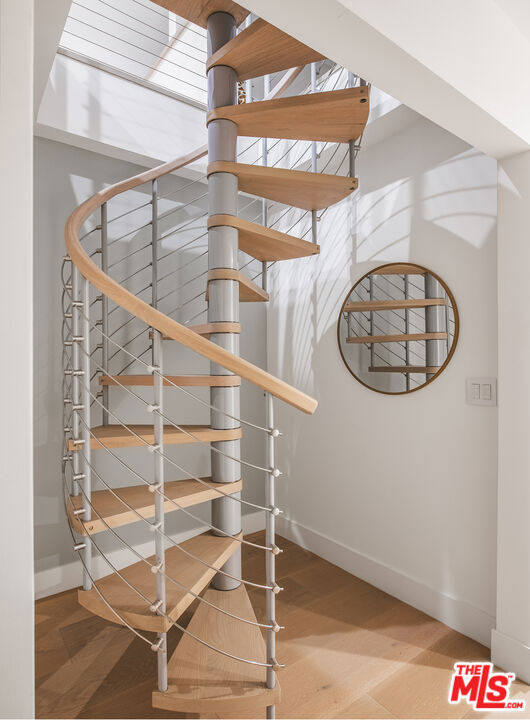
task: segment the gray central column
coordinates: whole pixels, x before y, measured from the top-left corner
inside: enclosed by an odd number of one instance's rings
[[[427,333],[432,333],[447,332],[446,323],[445,307],[441,305],[427,306],[425,312],[425,327]],[[441,367],[445,361],[447,354],[447,344],[446,340],[426,340],[426,365],[429,366]],[[439,299],[445,297],[445,292],[440,282],[429,273],[425,273],[425,298],[434,298]],[[427,374],[426,378],[431,379],[435,374]]]
[[[212,323],[221,322],[239,322],[239,284],[233,280],[214,280],[209,283],[208,321]],[[238,231],[233,227],[214,227],[208,232],[209,269],[225,268],[238,270]],[[237,176],[227,173],[216,173],[208,176],[209,215],[223,214],[237,215],[238,186]],[[237,137],[237,127],[232,121],[220,119],[210,122],[208,129],[208,158],[210,163],[216,161],[236,161]],[[240,440],[212,443],[211,464],[213,481],[223,483],[233,482],[240,479]],[[237,104],[237,75],[231,67],[219,66],[208,70],[208,109]],[[219,411],[211,410],[211,426],[216,429],[230,429],[238,427],[239,423],[226,416],[224,412],[239,418],[239,387],[211,388],[211,402]],[[241,504],[229,498],[219,498],[212,501],[212,524],[224,532],[233,535],[241,531]],[[235,20],[229,13],[217,12],[209,17],[207,23],[208,57],[232,39],[236,30]],[[214,333],[209,337],[212,341],[235,354],[239,354],[239,335],[228,333]],[[236,577],[241,577],[241,552],[239,548],[221,569]],[[240,583],[218,573],[213,579],[212,586],[220,590],[228,590],[236,588]],[[232,374],[213,362],[211,366],[211,375]],[[219,449],[229,458],[214,450]]]

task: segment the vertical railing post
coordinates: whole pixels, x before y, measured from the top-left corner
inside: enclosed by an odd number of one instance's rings
[[[151,611],[163,616],[166,612],[165,544],[164,469],[163,380],[163,335],[156,329],[152,327],[152,363],[153,385],[153,403],[148,409],[153,413],[154,459],[154,477],[152,489],[154,493],[154,517],[156,572],[156,601],[151,607]],[[158,299],[157,287],[158,283],[158,179],[153,179],[152,184],[151,202],[152,210],[151,226],[152,230],[151,238],[152,260],[151,266],[152,306],[157,309]],[[168,688],[167,665],[167,632],[158,632],[157,640],[158,691],[165,692]]]
[[[102,371],[105,375],[109,375],[109,349],[108,302],[108,296],[102,291],[101,302],[101,320],[102,338],[101,342],[102,350]],[[101,267],[104,273],[108,274],[108,233],[107,210],[107,203],[103,203],[101,207]],[[109,393],[109,386],[105,384],[102,388],[102,424],[107,425],[109,421],[108,403]]]
[[[153,385],[153,404],[151,408],[153,415],[154,445],[154,500],[155,510],[154,517],[156,572],[156,602],[151,606],[151,610],[161,616],[165,616],[166,610],[165,548],[164,483],[164,437],[163,414],[163,342],[161,333],[153,328],[152,353]],[[160,631],[157,635],[158,643],[157,659],[158,673],[158,691],[166,692],[168,686],[167,671],[167,634]]]
[[[158,298],[158,241],[158,179],[155,178],[152,182],[151,202],[152,210],[151,228],[152,230],[151,238],[152,260],[152,276],[151,280],[152,288],[152,306],[156,309]]]
[[[82,314],[80,305],[79,278],[79,271],[72,262],[72,334],[71,338],[80,336],[81,318]],[[71,369],[72,375],[72,407],[81,405],[81,397],[80,382],[78,373],[81,371],[79,345],[77,342],[72,342],[72,365]],[[73,474],[72,489],[72,494],[77,497],[80,492],[77,478],[80,474],[80,469],[81,465],[79,452],[72,452],[72,470]],[[79,416],[77,412],[72,410],[71,416],[72,420],[72,437],[76,439],[80,438],[80,427]]]
[[[239,322],[239,285],[236,280],[216,279],[209,282],[208,322],[212,323],[227,322]],[[239,271],[238,246],[238,230],[227,226],[219,226],[208,229],[208,253],[209,269],[225,268]],[[238,208],[238,192],[237,175],[225,172],[215,172],[208,176],[209,215],[226,214],[237,216]],[[216,429],[232,429],[240,427],[239,418],[239,387],[212,387],[210,391],[211,413],[211,428]],[[211,461],[211,477],[214,482],[229,483],[239,480],[241,476],[240,455],[240,440],[212,442]],[[237,127],[232,121],[225,119],[215,119],[208,124],[208,155],[209,163],[217,161],[236,161],[237,149]],[[237,103],[237,76],[235,70],[227,66],[215,66],[208,70],[208,110]],[[212,525],[217,528],[218,535],[235,535],[241,532],[241,506],[232,498],[240,495],[229,497],[219,497],[212,501]],[[209,57],[234,37],[236,28],[234,17],[227,12],[214,12],[207,19],[207,51]],[[217,590],[231,590],[240,586],[240,580],[230,578],[227,573],[236,578],[241,578],[241,548],[239,547],[221,568],[225,574],[219,573],[213,578],[212,585]],[[218,333],[214,331],[210,337],[211,341],[235,354],[239,355],[239,335],[234,333]],[[227,374],[227,370],[212,362],[210,368],[211,375]]]
[[[74,414],[78,412],[82,414],[81,431],[81,437],[82,443],[77,451],[82,453],[81,470],[83,493],[83,522],[91,520],[91,399],[90,385],[91,379],[90,350],[90,286],[88,280],[81,275],[80,286],[82,302],[81,342],[80,365],[82,372],[80,405],[78,410],[74,409]],[[92,586],[92,545],[90,536],[86,533],[82,549],[84,568],[84,575],[83,586],[84,590],[90,590]]]
[[[262,138],[261,146],[262,150],[262,165],[267,168],[268,165],[268,138]],[[267,261],[262,261],[262,289],[267,292],[268,289],[268,265]],[[266,198],[262,198],[262,225],[266,227],[268,224],[268,202]],[[265,99],[270,92],[270,75],[265,75],[263,81],[264,97]]]
[[[409,341],[405,341],[405,365],[409,367],[411,363],[410,352],[410,345]],[[409,308],[405,308],[405,333],[407,336],[410,332],[410,312]],[[406,301],[409,297],[409,278],[407,274],[404,274],[404,298]],[[410,392],[410,374],[408,371],[405,375],[406,381],[406,390]]]
[[[444,288],[444,292],[443,294],[445,302],[444,308],[446,335],[446,357],[448,357],[450,352],[451,346],[450,328],[449,313],[449,299],[447,293]]]
[[[266,476],[265,499],[265,505],[270,511],[266,513],[266,520],[265,543],[267,547],[275,548],[275,493],[275,438],[277,433],[274,427],[274,416],[273,397],[268,391],[265,395],[266,401],[266,426],[269,432],[267,438],[267,453],[266,464],[270,471]],[[267,662],[274,666],[276,654],[275,629],[277,627],[275,602],[276,592],[275,554],[267,550],[266,557],[266,585],[273,589],[266,590],[266,613],[267,623],[273,627],[267,629],[266,642]],[[276,675],[274,667],[267,667],[266,688],[274,688],[276,684]],[[267,706],[267,718],[275,719],[275,705]]]
[[[349,177],[354,178],[356,173],[355,163],[356,159],[356,144],[354,139],[350,139],[348,143],[349,149]],[[348,85],[351,89],[355,86],[356,78],[355,74],[349,71],[348,78]]]
[[[245,91],[246,103],[251,103],[253,100],[253,91],[252,78],[249,78],[245,83]],[[249,13],[246,20],[245,24],[245,28],[250,26],[254,20],[254,13]]]
[[[370,310],[369,319],[370,336],[375,336],[375,315],[373,310]],[[369,282],[369,298],[371,301],[374,300],[374,281],[373,276],[371,273],[368,278]],[[375,358],[375,347],[373,341],[370,344],[370,366],[373,367]]]
[[[312,242],[316,244],[318,240],[317,224],[318,220],[317,210],[311,210],[312,218]],[[313,173],[317,173],[317,163],[318,159],[317,150],[317,142],[313,140],[311,147],[312,152],[311,155],[311,164]],[[317,93],[317,63],[311,63],[311,93]]]
[[[425,329],[426,333],[444,332],[444,311],[443,306],[437,305],[425,307]],[[444,354],[445,340],[431,339],[426,341],[426,365],[429,367],[440,367],[445,360]],[[444,290],[441,284],[434,276],[429,273],[425,273],[425,298],[444,298]],[[431,379],[435,373],[426,374],[427,379]]]

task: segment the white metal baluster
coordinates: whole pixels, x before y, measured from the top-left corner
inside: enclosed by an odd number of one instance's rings
[[[410,312],[407,307],[405,310],[405,333],[407,336],[410,332]],[[411,362],[410,357],[410,344],[407,340],[405,343],[405,365],[409,366]],[[409,278],[407,274],[404,274],[404,295],[406,301],[409,296]],[[408,371],[405,375],[406,381],[406,390],[410,392],[410,374]]]
[[[317,63],[311,63],[311,93],[317,93]],[[318,219],[317,210],[312,210],[312,239],[313,243],[317,243],[318,238],[317,235],[317,223]],[[312,141],[312,172],[317,173],[317,141]]]
[[[80,283],[82,302],[82,319],[81,323],[82,339],[82,349],[80,362],[82,373],[80,405],[78,410],[74,409],[74,415],[82,412],[83,420],[81,430],[82,445],[76,450],[82,454],[81,470],[83,490],[83,521],[89,521],[91,517],[91,458],[90,409],[91,405],[90,382],[91,375],[90,356],[90,285],[87,279],[81,276]],[[84,590],[90,590],[92,586],[92,543],[88,533],[84,538],[82,550],[84,569],[84,577],[83,586]]]
[[[265,393],[266,403],[266,424],[269,429],[269,434],[267,438],[267,464],[272,471],[266,475],[265,499],[265,505],[273,509],[275,508],[275,440],[274,419],[273,396],[269,393]],[[275,552],[266,552],[266,584],[274,589],[266,591],[266,622],[276,628],[275,591],[276,587],[275,574]],[[275,515],[269,511],[266,515],[266,537],[265,542],[268,547],[275,548]],[[268,629],[266,635],[267,657],[267,663],[276,664],[275,629]],[[276,684],[276,672],[271,666],[267,670],[266,684],[268,688],[274,688]],[[267,718],[275,719],[275,705],[267,706]]]
[[[370,310],[369,316],[369,320],[370,336],[375,336],[375,318],[374,311]],[[374,301],[374,280],[373,275],[369,275],[369,299]],[[370,366],[373,367],[375,362],[375,346],[373,342],[370,345]]]
[[[355,140],[350,139],[348,143],[349,147],[349,177],[355,178],[356,147]],[[348,87],[352,88],[355,84],[355,77],[356,79],[355,73],[349,72],[348,77]]]
[[[154,453],[154,476],[155,514],[154,520],[156,565],[159,570],[156,574],[156,604],[152,606],[152,610],[161,615],[166,613],[165,547],[165,541],[163,533],[165,533],[164,502],[164,467],[163,450],[164,446],[163,433],[163,389],[162,336],[158,330],[153,330],[153,407],[154,445],[159,451]],[[167,652],[166,633],[157,633],[158,643],[158,689],[162,692],[166,691],[168,686],[167,673]]]
[[[444,292],[443,294],[445,302],[444,308],[445,324],[446,336],[447,334],[446,341],[446,360],[449,355],[451,347],[450,329],[449,312],[449,298],[447,293],[444,288]]]
[[[102,292],[101,307],[102,316],[101,320],[102,334],[102,362],[103,372],[108,375],[109,371],[108,365],[109,359],[109,346],[108,337],[109,333],[108,318],[108,297]],[[108,234],[107,211],[107,205],[105,202],[101,207],[101,267],[104,273],[108,274]],[[107,425],[109,420],[108,411],[109,388],[107,384],[102,387],[102,424]]]
[[[245,82],[245,93],[246,103],[249,103],[253,101],[253,92],[252,77]],[[249,13],[245,24],[245,28],[249,27],[254,21],[255,17],[253,13]]]
[[[267,292],[268,284],[268,265],[267,261],[262,261],[262,289]],[[262,165],[266,167],[268,164],[268,138],[262,138]],[[262,226],[268,226],[268,202],[266,198],[262,198]],[[270,93],[271,84],[270,81],[270,75],[265,75],[263,80],[264,98]]]
[[[79,284],[79,271],[72,262],[72,300],[71,304],[72,310],[72,337],[79,337],[80,333],[80,317],[81,313],[79,303],[80,303]],[[81,369],[79,363],[79,346],[77,342],[72,342],[72,407],[80,405],[81,401],[80,383],[78,373]],[[80,475],[80,457],[79,452],[72,452],[72,458],[73,478],[72,487],[72,494],[78,496],[80,493],[78,481],[74,479]],[[75,439],[79,438],[80,423],[77,412],[72,410],[72,437]]]
[[[152,328],[153,404],[154,447],[158,449],[154,454],[154,473],[155,515],[154,519],[156,564],[160,571],[156,573],[156,603],[152,606],[152,610],[160,615],[166,614],[165,546],[164,487],[164,465],[163,376],[163,345],[162,334],[157,330]],[[158,301],[157,287],[158,283],[158,181],[154,178],[152,186],[152,306],[156,309]],[[164,692],[168,689],[167,668],[167,633],[157,633],[157,644],[158,690]]]

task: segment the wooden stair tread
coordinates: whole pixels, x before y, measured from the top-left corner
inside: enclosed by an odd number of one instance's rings
[[[240,322],[216,322],[214,323],[207,323],[195,325],[188,325],[186,327],[199,335],[207,337],[215,333],[227,333],[240,334],[241,330]],[[174,339],[166,335],[162,335],[162,340],[171,340]],[[151,330],[149,336],[152,340],[153,334]]]
[[[242,273],[233,269],[223,268],[208,271],[208,284],[206,294],[206,300],[209,301],[209,283],[214,280],[222,279],[227,280],[236,280],[239,284],[239,302],[269,302],[269,294],[261,288],[249,278]]]
[[[128,429],[120,425],[108,425],[93,427],[91,431],[95,437],[91,437],[91,449],[134,447],[146,446],[143,440],[150,444],[154,444],[154,436],[153,425],[144,425],[132,424],[128,425],[135,434]],[[226,430],[215,430],[206,425],[181,425],[182,431],[172,426],[164,426],[164,445],[193,443],[201,441],[208,442],[240,439],[242,437],[241,428]],[[69,451],[76,451],[77,447],[70,438],[69,445]],[[187,433],[192,433],[196,437],[191,437]],[[141,441],[136,435],[143,439]]]
[[[249,11],[231,0],[151,0],[156,4],[197,25],[206,28],[208,16],[215,12],[225,12],[233,15],[238,26],[248,15]]]
[[[117,488],[112,492],[108,490],[99,490],[92,493],[91,500],[94,511],[92,520],[84,521],[81,516],[74,515],[74,510],[82,507],[82,495],[72,496],[68,506],[68,514],[71,526],[80,534],[94,534],[107,530],[107,526],[114,528],[140,521],[136,513],[145,518],[154,518],[154,494],[150,492],[147,484]],[[242,480],[232,483],[216,483],[206,476],[202,483],[194,479],[187,479],[165,482],[164,494],[181,507],[190,507],[220,497],[219,493],[230,494],[242,491]],[[164,512],[171,512],[179,509],[169,500],[164,500]],[[129,507],[120,501],[121,497]],[[128,507],[134,508],[135,512]]]
[[[171,626],[170,621],[151,612],[145,600],[127,585],[117,574],[113,573],[97,580],[97,586],[105,598],[126,622],[137,629],[156,632],[166,632]],[[197,594],[203,590],[217,572],[191,557],[177,547],[170,547],[165,551],[166,574]],[[236,539],[216,536],[211,533],[203,533],[180,544],[184,549],[219,570],[240,545]],[[142,593],[153,603],[156,599],[156,576],[145,562],[140,561],[120,571],[124,578]],[[195,597],[174,583],[166,580],[166,614],[173,620],[177,620],[192,602]],[[96,589],[78,591],[78,600],[81,605],[94,614],[118,624],[124,624],[104,602]],[[152,564],[156,564],[155,555],[146,559]]]
[[[257,19],[249,26],[243,30],[224,46],[210,57],[207,63],[207,71],[212,67],[219,65],[231,67],[236,71],[239,82],[295,67],[302,66],[324,59],[322,55],[262,19]]]
[[[427,298],[425,299],[389,300],[353,301],[346,303],[344,307],[344,312],[357,312],[385,310],[415,308],[420,308],[432,306],[441,306],[447,304],[444,298]]]
[[[207,112],[207,123],[220,118],[232,120],[237,126],[239,136],[278,138],[286,139],[335,142],[345,142],[358,139],[366,126],[369,112],[369,91],[367,86],[276,99],[217,108]]]
[[[392,275],[396,274],[403,275],[417,274],[424,275],[426,271],[420,266],[408,263],[395,263],[377,269],[369,274],[376,275]]]
[[[166,375],[164,381],[164,386],[172,387],[174,385],[185,387],[218,387],[239,386],[241,383],[241,377],[234,375]],[[99,377],[99,384],[105,386],[143,386],[152,387],[154,382],[153,375],[120,375],[110,376],[104,375]]]
[[[198,334],[204,336],[209,336],[216,333],[227,333],[240,334],[241,330],[240,323],[232,322],[216,322],[212,323],[208,323],[190,326],[187,327]]]
[[[358,186],[358,180],[354,178],[318,173],[300,171],[223,161],[218,161],[209,164],[207,171],[208,175],[218,172],[225,172],[237,175],[238,179],[238,187],[240,191],[306,210],[321,210],[340,201],[352,193]]]
[[[246,717],[256,717],[259,709],[278,702],[280,695],[279,683],[273,690],[265,687],[265,668],[236,661],[212,650],[184,635],[168,663],[168,690],[164,692],[153,691],[153,707],[169,711],[192,712],[211,716],[226,717],[233,713]],[[260,629],[229,617],[204,604],[200,604],[187,627],[189,631],[210,644],[238,657],[265,662],[266,653],[264,641]],[[226,611],[243,618],[255,621],[255,615],[244,584],[233,590],[226,592],[208,589],[204,595],[205,599]]]
[[[437,366],[369,366],[369,372],[384,373],[397,373],[412,374],[416,373],[425,374],[436,374],[441,368]]]
[[[273,261],[293,259],[317,254],[321,251],[318,245],[232,215],[213,215],[208,218],[208,228],[219,226],[229,226],[238,229],[239,248],[246,253],[261,261]]]
[[[365,343],[369,344],[374,343],[397,342],[403,342],[429,340],[441,340],[447,338],[447,333],[443,332],[435,332],[431,333],[400,334],[394,335],[366,336],[346,337],[346,343],[359,344]]]

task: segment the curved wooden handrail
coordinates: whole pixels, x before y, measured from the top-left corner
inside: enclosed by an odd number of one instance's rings
[[[202,147],[182,157],[115,184],[97,193],[75,209],[68,219],[65,229],[66,248],[71,260],[85,278],[99,290],[133,315],[138,317],[148,325],[160,331],[163,335],[179,342],[213,362],[242,377],[278,398],[308,414],[312,414],[318,405],[316,400],[249,362],[227,351],[152,307],[126,289],[99,268],[90,258],[81,246],[79,239],[79,231],[86,219],[99,207],[118,194],[137,187],[183,167],[207,155],[207,145]]]

